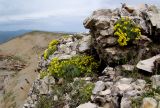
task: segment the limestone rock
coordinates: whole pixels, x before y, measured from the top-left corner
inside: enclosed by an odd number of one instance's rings
[[[114,108],[113,104],[111,103],[105,103],[105,105],[101,108]],[[100,108],[100,107],[99,106],[99,108]]]
[[[119,80],[118,83],[123,84],[132,84],[130,83],[134,80],[131,78],[123,78]]]
[[[134,70],[134,66],[133,65],[125,64],[126,65],[122,65],[122,69],[126,71],[133,71]]]
[[[121,101],[121,105],[120,103],[121,107],[119,108],[132,108],[131,105],[131,100],[129,98],[125,98],[123,97]]]
[[[137,79],[134,83],[131,84],[137,89],[141,89],[141,90],[145,88],[146,84],[146,81],[141,79]]]
[[[45,76],[43,79],[46,84],[49,85],[54,85],[55,84],[55,80],[54,77],[50,76]]]
[[[133,90],[133,87],[129,84],[117,84],[116,86],[120,91],[121,92],[130,91],[128,90]]]
[[[143,99],[142,107],[140,108],[157,108],[157,101],[155,99],[148,97]]]
[[[94,94],[100,93],[99,92],[104,90],[105,88],[105,83],[101,81],[97,81],[95,85],[95,87],[92,91],[93,95]]]
[[[111,94],[111,90],[109,89],[104,90],[106,91],[100,91],[99,95],[102,95],[103,96]]]
[[[103,44],[103,46],[113,46],[117,44],[117,38],[116,37],[108,37],[109,38],[103,39],[100,41],[102,45]],[[104,45],[105,44],[105,45]]]
[[[79,52],[85,52],[90,50],[91,42],[91,36],[87,36],[83,37],[79,44]]]
[[[157,59],[156,59],[154,63],[154,67],[153,70],[155,74],[159,74],[160,72],[160,58],[159,58]]]
[[[82,104],[75,108],[97,108],[99,107],[95,104],[89,102],[87,103]]]
[[[160,58],[160,54],[158,55],[157,55],[151,58],[145,60],[139,61],[137,65],[135,66],[139,69],[141,69],[148,72],[152,72],[152,70],[154,66],[154,61],[159,58]]]
[[[160,87],[160,75],[155,75],[151,77],[152,83],[152,88],[155,88]]]

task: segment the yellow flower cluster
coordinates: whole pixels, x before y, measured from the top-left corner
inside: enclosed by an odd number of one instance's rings
[[[118,40],[118,42],[120,46],[125,46],[129,43],[127,42],[132,42],[134,40],[140,39],[139,38],[141,35],[141,31],[139,27],[135,25],[131,19],[128,18],[130,17],[123,17],[117,21],[114,27],[115,33],[113,34],[119,37]]]
[[[49,55],[53,54],[57,49],[57,44],[58,46],[59,42],[58,40],[53,40],[49,43],[48,47],[44,52],[44,58],[45,60],[48,59]]]
[[[65,77],[65,75],[69,74],[66,72],[69,72],[74,71],[71,69],[75,69],[75,70],[76,71],[71,74],[82,75],[89,75],[96,71],[98,68],[98,64],[94,59],[93,57],[84,55],[80,55],[82,56],[78,56],[72,57],[72,58],[68,60],[65,60],[61,61],[57,59],[59,58],[55,58],[51,61],[50,66],[49,66],[47,71],[51,74],[48,75],[52,75],[58,78],[61,77]],[[72,66],[74,67],[70,69],[72,70],[66,71],[68,70],[64,70],[64,69],[68,68],[66,69],[70,68],[65,66]],[[74,76],[76,75],[71,75]],[[63,68],[65,67],[67,68]],[[77,72],[79,73],[76,73]]]

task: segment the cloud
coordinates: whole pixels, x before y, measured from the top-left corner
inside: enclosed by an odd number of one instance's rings
[[[71,31],[75,30],[76,31],[84,30],[83,27],[82,23],[84,19],[88,16],[95,10],[101,8],[115,8],[121,5],[119,4],[124,2],[131,5],[136,5],[143,2],[146,3],[160,4],[158,0],[130,0],[0,0],[0,30],[4,29],[8,30],[9,29],[45,29],[61,31],[66,30],[66,29]]]
[[[71,16],[85,16],[95,9],[101,7],[102,0],[96,1],[98,0],[63,0],[31,0],[9,0],[11,1],[4,0],[0,0],[0,21],[2,22],[6,21],[20,20],[33,19],[37,19],[44,18],[52,16],[58,17]]]

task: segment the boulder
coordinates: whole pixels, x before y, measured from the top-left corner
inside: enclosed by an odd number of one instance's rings
[[[155,88],[160,87],[160,75],[155,75],[151,77],[152,83],[152,88]]]
[[[134,80],[131,78],[122,78],[116,83],[125,84],[132,84],[130,83]]]
[[[132,108],[131,105],[131,100],[128,98],[124,98],[124,96],[121,100],[120,106],[122,106],[119,108]]]
[[[113,68],[111,67],[106,67],[103,71],[102,73],[107,75],[114,74],[115,74],[115,72]]]
[[[131,71],[131,73],[134,69],[134,65],[124,64],[126,65],[122,65],[122,69],[126,71]]]
[[[160,58],[159,58],[157,59],[156,59],[154,63],[154,67],[153,70],[155,74],[159,74],[160,72]]]
[[[155,99],[148,97],[147,97],[143,99],[143,102],[141,108],[157,108],[158,103],[157,102]]]
[[[99,92],[104,90],[105,88],[105,83],[102,81],[97,81],[95,84],[95,86],[93,90],[92,91],[93,94],[98,94]]]
[[[111,90],[109,89],[107,89],[103,91],[100,91],[99,95],[103,96],[111,94]]]
[[[75,108],[98,108],[98,106],[96,104],[89,102],[87,103],[82,104]]]
[[[132,85],[128,84],[117,84],[116,86],[120,91],[118,92],[122,92],[123,94],[123,92],[133,90],[133,89]]]
[[[55,84],[55,80],[54,77],[50,76],[45,76],[43,79],[44,83],[46,83],[48,85],[54,85]]]
[[[117,43],[117,38],[115,37],[107,37],[109,38],[104,38],[100,40],[100,43],[103,44],[103,47],[110,46],[115,46]]]
[[[145,88],[146,84],[146,81],[141,79],[137,79],[136,81],[131,84],[135,87],[134,88],[138,89],[142,89],[141,90]]]
[[[152,70],[154,66],[154,63],[156,59],[160,58],[160,54],[157,55],[151,58],[145,60],[139,61],[137,65],[136,66],[137,68],[148,72],[154,72]]]
[[[113,104],[111,103],[105,103],[105,105],[101,108],[114,108]],[[100,107],[99,106],[99,108],[100,108]]]
[[[90,51],[91,45],[91,36],[84,36],[80,42],[79,43],[79,49],[78,47],[79,51],[79,52],[83,52]]]

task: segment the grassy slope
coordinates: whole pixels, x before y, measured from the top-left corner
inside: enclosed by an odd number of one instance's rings
[[[8,108],[11,104],[15,103],[16,104],[16,108],[21,108],[27,96],[27,94],[32,83],[38,74],[33,71],[36,69],[38,62],[38,56],[41,55],[44,50],[47,46],[49,42],[53,39],[61,38],[59,37],[64,34],[60,34],[45,32],[33,32],[26,34],[23,36],[16,38],[5,43],[0,45],[0,53],[5,53],[7,56],[7,54],[17,56],[26,61],[28,65],[27,66],[27,67],[19,72],[18,73],[15,77],[9,79],[5,85],[6,94],[7,93],[12,92],[12,96],[8,97],[13,99],[7,99],[11,101],[9,101],[0,103],[0,108]],[[29,80],[30,81],[30,85],[25,82],[25,78]],[[21,90],[20,87],[23,87],[24,89],[25,90]]]

